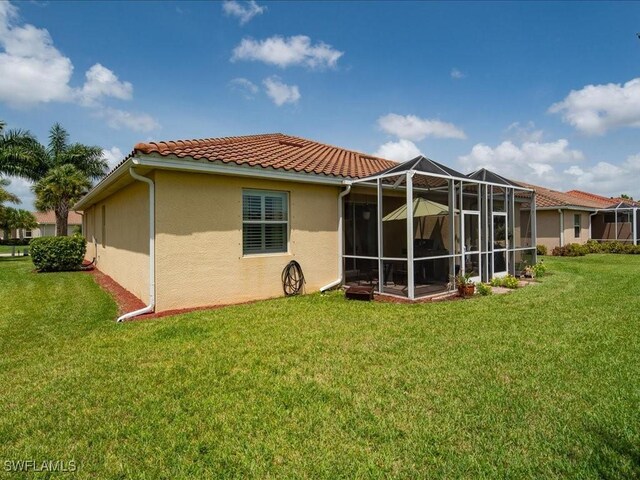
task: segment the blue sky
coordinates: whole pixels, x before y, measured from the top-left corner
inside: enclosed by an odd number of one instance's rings
[[[223,2],[38,2],[0,3],[0,117],[12,128],[27,128],[44,141],[51,123],[59,121],[71,132],[72,140],[102,146],[113,163],[140,141],[283,132],[401,160],[421,153],[465,172],[486,166],[507,176],[558,189],[578,188],[608,195],[625,192],[640,197],[637,179],[640,173],[640,43],[640,3],[595,3],[259,2],[237,1]],[[29,184],[15,179],[12,186],[30,208]]]

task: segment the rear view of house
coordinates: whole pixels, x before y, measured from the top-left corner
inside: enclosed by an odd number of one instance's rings
[[[465,273],[484,282],[493,276],[512,273],[535,258],[535,201],[533,191],[484,170],[468,176],[421,156],[401,164],[376,157],[296,137],[278,134],[141,144],[74,207],[84,212],[84,231],[88,240],[87,259],[95,259],[97,267],[157,311],[249,301],[283,295],[281,273],[292,259],[301,264],[308,292],[331,288],[344,283],[367,283],[381,293],[413,299],[446,291],[454,274]]]

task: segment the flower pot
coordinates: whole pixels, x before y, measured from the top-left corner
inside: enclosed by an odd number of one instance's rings
[[[468,284],[466,285],[459,285],[458,287],[458,291],[461,296],[465,297],[469,296],[473,296],[475,292],[475,285],[473,284]]]

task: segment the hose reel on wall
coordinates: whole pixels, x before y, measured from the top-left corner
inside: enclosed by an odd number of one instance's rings
[[[292,296],[297,295],[302,292],[304,285],[306,282],[300,265],[296,260],[292,260],[283,269],[281,278],[282,280],[283,290],[286,296]]]

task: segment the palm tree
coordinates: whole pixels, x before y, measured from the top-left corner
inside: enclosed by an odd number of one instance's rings
[[[8,221],[8,226],[11,228],[16,230],[16,238],[21,238],[20,233],[21,230],[34,230],[37,226],[37,221],[34,215],[29,210],[9,208]]]
[[[54,210],[56,218],[56,236],[67,236],[67,222],[69,210],[73,204],[79,200],[91,186],[91,183],[87,177],[87,175],[72,164],[66,164],[52,168],[46,176],[36,183],[33,189],[36,195],[35,207],[41,211]]]
[[[108,167],[106,159],[102,156],[102,148],[97,146],[89,146],[78,143],[69,143],[69,134],[60,124],[56,123],[51,128],[49,134],[49,141],[47,146],[42,145],[27,131],[13,130],[3,134],[0,128],[0,174],[13,175],[27,179],[36,183],[34,191],[47,191],[44,187],[38,188],[38,183],[49,177],[51,173],[62,167],[73,166],[74,170],[67,169],[62,171],[73,172],[75,182],[79,176],[83,176],[84,193],[91,185],[90,180],[97,180],[105,175]],[[69,198],[79,199],[83,194],[78,195],[76,189],[69,192],[58,192],[57,197],[63,203],[57,204],[48,201],[53,197],[47,193],[47,200],[35,205],[49,205],[48,209],[53,209],[56,215],[57,235],[67,235],[68,212],[71,206]],[[58,186],[67,185],[71,187],[72,183],[57,182]],[[44,184],[51,183],[52,177]],[[73,187],[77,187],[80,183],[76,182]],[[58,176],[52,178],[59,180]]]
[[[3,204],[6,202],[17,204],[21,203],[20,199],[15,195],[5,189],[10,185],[10,181],[8,179],[0,178],[0,208],[2,208]]]

